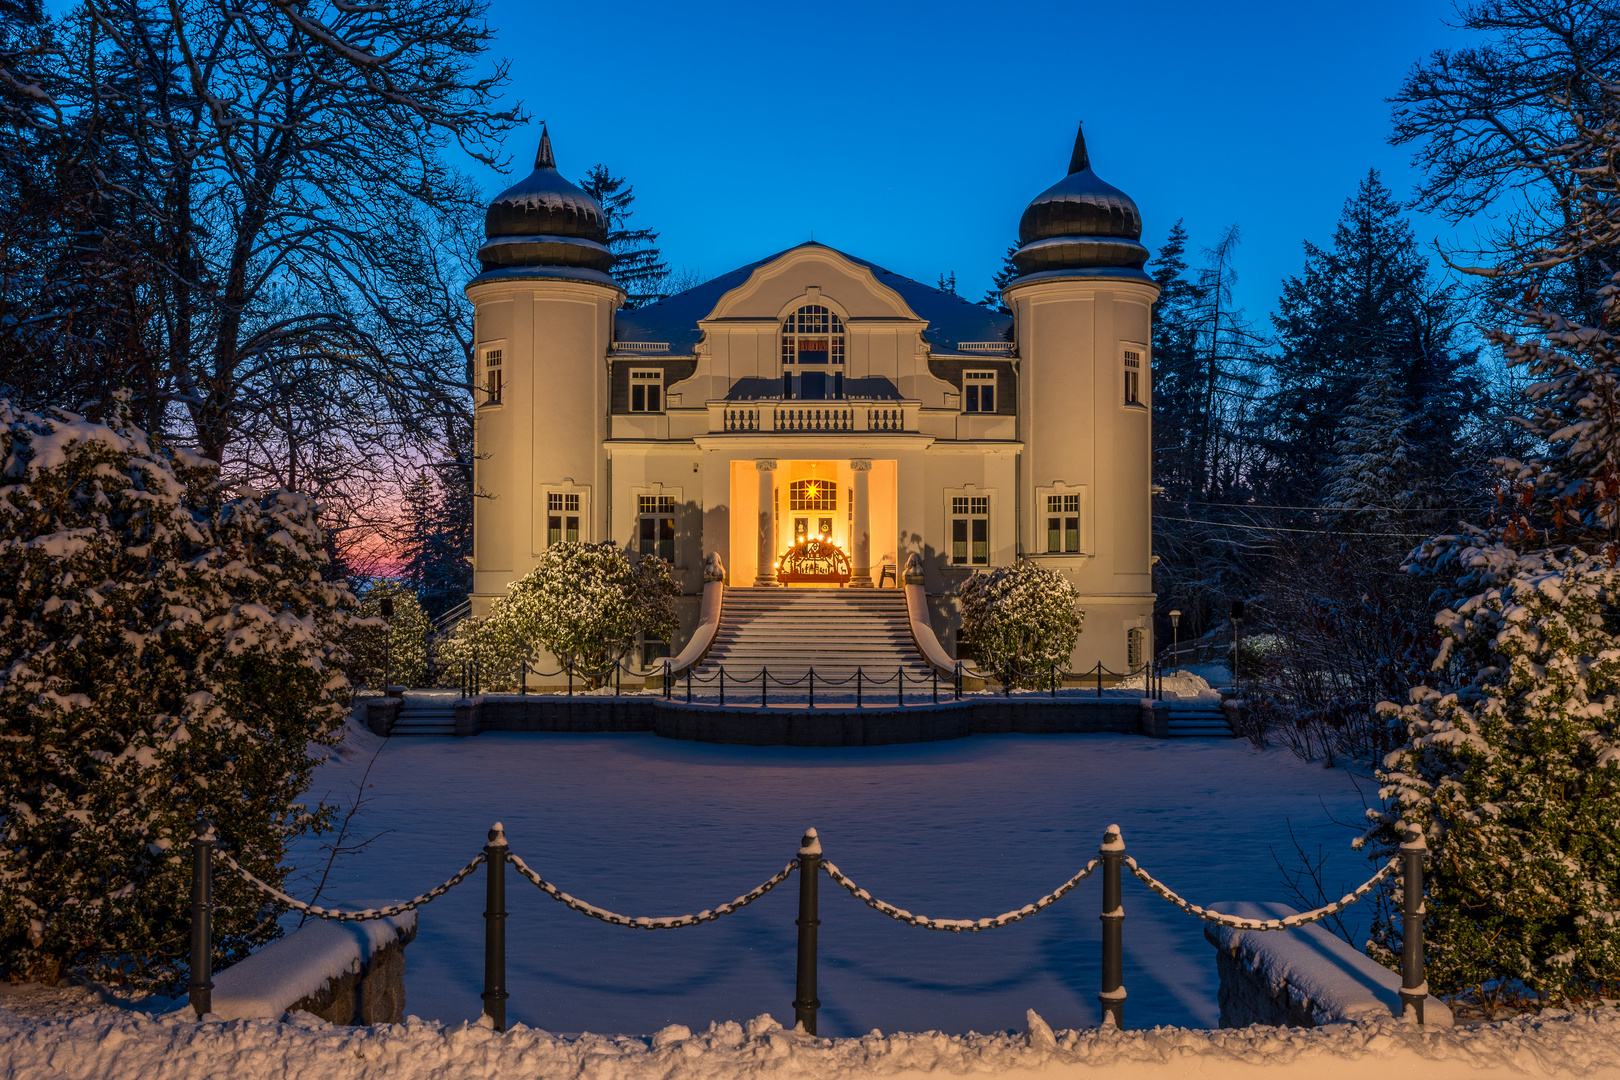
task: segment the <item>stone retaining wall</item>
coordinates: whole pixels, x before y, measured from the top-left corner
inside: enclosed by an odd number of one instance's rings
[[[487,730],[569,733],[648,732],[667,738],[742,745],[865,746],[934,741],[980,734],[1056,734],[1109,732],[1164,737],[1168,730],[1168,704],[1138,698],[1066,699],[976,697],[965,701],[898,709],[818,708],[814,709],[697,706],[653,697],[583,697],[486,695],[461,701],[456,707],[456,735],[471,736]]]

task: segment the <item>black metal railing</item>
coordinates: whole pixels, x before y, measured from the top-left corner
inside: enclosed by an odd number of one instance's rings
[[[621,663],[599,670],[584,669],[570,662],[550,673],[523,663],[512,669],[499,669],[507,685],[515,685],[520,696],[529,694],[529,677],[566,679],[563,691],[568,696],[610,685],[621,695],[625,676],[642,681],[661,676],[661,694],[668,701],[683,690],[686,704],[705,704],[694,698],[694,687],[714,686],[720,707],[726,705],[728,685],[733,691],[733,703],[741,706],[753,687],[758,688],[758,707],[771,708],[771,688],[804,690],[808,708],[816,708],[816,691],[853,691],[856,708],[865,708],[872,693],[892,686],[896,706],[906,706],[906,686],[927,687],[926,702],[940,703],[942,670],[931,663],[927,674],[917,674],[900,664],[880,675],[858,665],[852,673],[844,666],[835,677],[812,666],[790,669],[799,673],[790,677],[770,672],[768,665],[738,673],[716,664],[707,674],[698,674],[692,664],[677,673],[666,659],[660,669],[637,671]],[[1097,698],[1105,693],[1105,678],[1112,677],[1118,682],[1141,678],[1144,695],[1159,701],[1163,699],[1163,667],[1152,661],[1132,670],[1118,673],[1100,662],[1084,672],[1071,672],[1050,663],[1044,671],[1026,672],[1016,669],[978,675],[997,680],[1009,697],[1020,683],[1056,698],[1061,688],[1094,686]],[[464,697],[484,693],[485,673],[482,662],[462,662],[459,689]],[[943,677],[943,684],[950,700],[961,701],[968,672],[959,660]]]

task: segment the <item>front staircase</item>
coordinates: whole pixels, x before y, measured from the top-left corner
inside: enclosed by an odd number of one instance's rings
[[[460,695],[454,691],[413,690],[405,692],[399,715],[391,731],[394,736],[454,735],[455,705]]]
[[[712,646],[693,672],[698,678],[709,677],[724,667],[727,680],[757,680],[762,669],[779,679],[798,679],[813,667],[817,679],[842,680],[853,676],[858,667],[866,679],[889,679],[902,669],[911,683],[931,678],[932,670],[912,639],[905,597],[900,590],[868,588],[765,588],[727,588],[720,623]]]

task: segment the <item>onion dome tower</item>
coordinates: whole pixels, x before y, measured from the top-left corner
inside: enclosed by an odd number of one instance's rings
[[[607,221],[599,202],[583,190],[563,177],[557,170],[549,134],[543,125],[533,173],[496,196],[485,213],[485,241],[477,255],[485,271],[522,267],[576,267],[606,273],[615,259],[606,247]]]
[[[464,289],[475,315],[472,372],[477,486],[500,497],[474,499],[473,614],[483,615],[512,582],[530,571],[551,543],[566,540],[594,541],[606,535],[606,457],[601,449],[608,436],[609,366],[604,360],[624,293],[608,272],[615,261],[606,246],[608,222],[598,201],[558,173],[549,134],[543,126],[533,172],[495,197],[485,213],[485,241],[477,252],[483,269]]]
[[[1076,134],[1068,175],[1028,203],[1020,222],[1020,246],[1012,258],[1020,274],[1003,288],[1003,302],[1014,312],[1019,360],[1019,435],[1024,444],[1020,480],[1020,552],[1062,575],[1074,585],[1085,613],[1084,655],[1077,649],[1070,662],[1088,664],[1097,659],[1113,670],[1134,671],[1152,656],[1153,581],[1152,576],[1152,308],[1161,290],[1143,268],[1149,253],[1141,243],[1142,217],[1134,200],[1093,172],[1083,132]]]
[[[1077,133],[1067,177],[1037,196],[1025,209],[1019,225],[1020,247],[1012,259],[1023,275],[1060,271],[1141,273],[1149,252],[1140,242],[1142,219],[1136,204],[1126,193],[1100,179],[1092,169],[1082,127]]]

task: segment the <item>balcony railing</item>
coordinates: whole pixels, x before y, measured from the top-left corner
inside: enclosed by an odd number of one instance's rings
[[[717,401],[709,403],[709,431],[732,433],[767,433],[916,432],[919,402],[821,401],[787,401],[766,399],[752,402]]]

